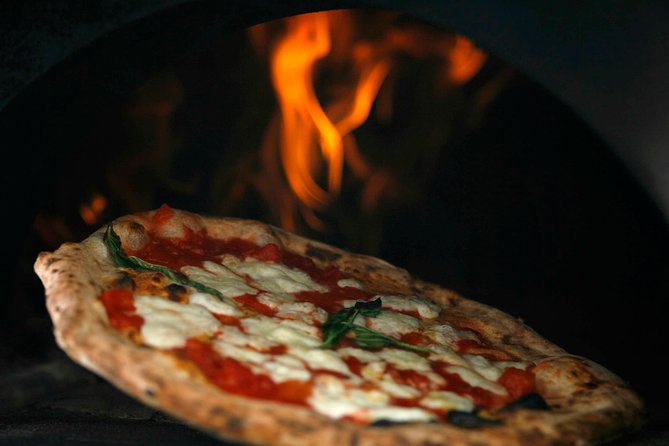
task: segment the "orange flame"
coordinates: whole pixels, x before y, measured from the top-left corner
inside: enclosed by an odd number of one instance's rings
[[[472,41],[461,36],[456,36],[454,43],[448,54],[450,61],[448,73],[449,80],[458,85],[466,82],[474,76],[481,68],[487,57],[485,53],[475,47]]]
[[[430,57],[435,55],[448,62],[444,81],[453,85],[463,84],[477,73],[487,57],[466,38],[443,34],[437,39],[430,33],[410,28],[390,29],[374,41],[365,40],[356,34],[353,12],[332,11],[297,16],[284,19],[284,33],[275,43],[270,55],[271,79],[276,92],[280,113],[278,131],[276,121],[268,127],[268,132],[277,131],[278,140],[266,137],[261,154],[266,175],[274,182],[283,176],[270,165],[277,155],[281,163],[287,187],[275,183],[271,186],[257,185],[280,220],[283,228],[296,229],[295,212],[300,209],[304,221],[313,228],[322,228],[323,224],[313,211],[323,211],[341,192],[345,162],[357,178],[367,181],[361,196],[361,204],[367,211],[374,207],[374,201],[384,196],[384,190],[394,188],[394,180],[389,172],[375,170],[360,152],[352,133],[367,120],[379,92],[393,67],[395,56],[402,51],[416,57]],[[315,91],[319,69],[331,62],[342,64],[342,59],[349,65],[352,82],[324,107]],[[253,27],[251,35],[258,47],[271,33],[270,24]],[[387,119],[392,109],[390,96],[386,94],[383,109],[378,111]],[[337,33],[331,33],[332,26],[337,28]]]
[[[328,13],[315,13],[292,18],[288,22],[287,34],[276,47],[271,57],[272,80],[277,93],[282,119],[282,126],[280,146],[281,157],[287,180],[297,197],[306,205],[315,209],[321,209],[331,201],[332,197],[338,194],[341,187],[344,159],[343,138],[362,124],[367,119],[375,97],[388,71],[389,65],[383,61],[370,64],[364,67],[357,84],[353,98],[348,105],[349,111],[335,122],[326,114],[315,93],[313,76],[315,64],[330,53],[331,43]],[[321,187],[316,180],[321,167],[321,160],[318,155],[318,146],[327,166],[327,188]]]
[[[98,193],[94,193],[89,202],[81,204],[79,209],[81,218],[89,225],[97,224],[102,213],[106,208],[108,203],[106,198],[102,195]]]

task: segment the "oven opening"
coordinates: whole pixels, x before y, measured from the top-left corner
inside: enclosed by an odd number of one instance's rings
[[[627,379],[654,409],[668,411],[655,384],[664,378],[656,366],[650,367],[647,352],[663,348],[657,304],[667,295],[669,233],[658,210],[599,136],[560,99],[467,36],[440,28],[400,12],[350,9],[297,15],[249,26],[222,28],[213,21],[177,30],[153,26],[150,39],[134,40],[142,21],[104,37],[47,72],[4,109],[4,140],[25,158],[26,170],[10,188],[16,196],[20,237],[13,238],[8,263],[10,290],[2,300],[5,341],[0,348],[0,377],[59,358],[43,302],[43,288],[31,269],[38,252],[82,239],[114,217],[167,205],[204,214],[257,219],[352,251],[380,257],[417,275],[519,317],[549,340],[571,352],[594,359]]]

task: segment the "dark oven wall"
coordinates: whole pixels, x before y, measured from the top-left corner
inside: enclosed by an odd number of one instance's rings
[[[521,317],[545,336],[574,353],[594,358],[630,381],[649,402],[654,418],[666,424],[668,391],[655,385],[665,378],[654,358],[664,347],[662,306],[667,292],[669,234],[665,217],[668,189],[663,186],[669,127],[661,125],[662,111],[669,106],[669,51],[663,25],[668,11],[651,1],[632,7],[626,2],[613,2],[602,12],[594,2],[552,4],[477,2],[318,2],[114,2],[81,7],[52,1],[51,6],[3,3],[14,16],[0,54],[5,67],[0,78],[0,129],[7,158],[2,187],[9,225],[3,271],[11,290],[0,303],[5,339],[15,339],[0,348],[0,373],[48,356],[54,347],[43,303],[43,291],[32,271],[34,256],[45,245],[34,237],[33,223],[40,211],[65,206],[52,193],[66,176],[72,199],[81,200],[122,137],[94,127],[116,121],[129,92],[166,66],[174,67],[211,42],[267,20],[306,11],[356,6],[398,9],[448,30],[472,37],[480,46],[520,71],[492,107],[483,125],[439,157],[436,177],[419,208],[388,214],[381,224],[387,237],[374,253],[425,277]],[[202,91],[188,104],[202,119],[189,130],[209,134],[212,119],[207,113],[207,93]],[[166,202],[196,211],[209,211],[206,201],[159,192],[151,206]],[[217,61],[219,72],[235,73],[241,66]],[[201,73],[190,77],[192,86],[202,81]],[[126,209],[108,209],[110,219]],[[212,154],[200,149],[196,156],[206,159]],[[207,62],[204,73],[217,73]]]

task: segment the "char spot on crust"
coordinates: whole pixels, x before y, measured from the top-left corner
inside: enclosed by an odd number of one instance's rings
[[[160,273],[156,273],[151,277],[151,281],[156,284],[158,284],[162,282],[163,277]]]
[[[148,235],[144,226],[137,222],[126,222],[118,227],[114,226],[114,228],[120,237],[121,237],[124,248],[133,251],[141,249],[148,241]]]
[[[51,256],[46,262],[46,267],[49,268],[55,263],[60,261],[61,259],[57,257],[53,256]],[[45,255],[47,254],[45,253],[44,253]]]
[[[156,394],[154,390],[150,388],[148,388],[144,390],[145,395],[151,398],[154,398]]]
[[[114,287],[123,288],[130,288],[135,291],[136,287],[136,284],[132,277],[128,272],[124,271],[119,271],[119,272],[114,281],[113,284]]]
[[[321,260],[326,260],[330,261],[337,260],[341,258],[341,254],[309,244],[307,244],[306,249],[306,255],[317,258]]]
[[[186,288],[178,284],[172,283],[166,287],[167,293],[168,291],[168,296],[169,300],[180,303],[185,303],[187,296],[187,292]]]
[[[350,441],[349,442],[350,446],[358,446],[359,442],[359,433],[356,431],[354,431],[350,437]]]
[[[228,415],[228,417],[226,423],[226,429],[232,432],[236,432],[240,431],[243,427],[245,423],[244,418],[233,415]],[[221,409],[219,408],[214,408],[217,409]]]
[[[314,431],[320,429],[321,426],[318,424],[310,424],[295,420],[287,419],[281,419],[281,424],[286,426],[293,431],[306,433]]]
[[[145,228],[144,227],[144,226],[137,222],[129,222],[128,225],[128,230],[135,232],[143,232]]]
[[[223,416],[227,416],[228,412],[223,408],[219,406],[215,406],[209,409],[209,414],[213,417]]]
[[[365,270],[369,272],[374,272],[380,269],[376,266],[371,264],[365,264]]]
[[[590,382],[585,383],[584,386],[589,389],[595,389],[599,387],[599,384],[595,382],[590,381]]]

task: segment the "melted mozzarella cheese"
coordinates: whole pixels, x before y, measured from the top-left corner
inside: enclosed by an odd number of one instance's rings
[[[363,416],[366,411],[371,408],[383,408],[389,401],[389,396],[383,392],[376,390],[366,390],[348,387],[343,381],[333,376],[327,375],[323,375],[316,378],[313,391],[308,401],[315,410],[332,418],[338,419],[343,417],[356,415]]]
[[[469,366],[482,376],[490,381],[497,381],[504,369],[499,367],[495,364],[493,364],[485,358],[481,356],[475,355],[467,354],[462,356],[467,362]]]
[[[312,375],[310,371],[307,370],[301,362],[289,356],[284,355],[275,357],[273,361],[267,362],[262,366],[265,369],[275,382],[281,382],[291,380],[296,381],[306,381],[310,379]]]
[[[376,383],[382,390],[386,392],[390,395],[397,398],[407,398],[405,399],[414,398],[420,396],[421,392],[416,388],[401,384],[395,382],[390,379],[377,380]]]
[[[220,299],[217,297],[204,293],[192,293],[189,298],[189,303],[202,306],[211,312],[217,314],[236,317],[240,317],[244,314],[231,299],[227,298]]]
[[[411,351],[393,348],[384,348],[378,353],[379,357],[395,366],[398,370],[413,370],[421,372],[428,372],[432,370],[427,359]]]
[[[288,320],[281,320],[273,318],[263,317],[257,318],[247,318],[241,321],[245,330],[248,334],[289,346],[298,346],[312,348],[319,347],[321,343],[318,328],[300,321]]]
[[[247,346],[257,350],[268,350],[281,344],[278,343],[260,336],[256,336],[248,335],[234,326],[223,326],[217,336],[227,342],[237,346]]]
[[[387,363],[384,361],[376,361],[366,364],[361,370],[361,375],[366,379],[372,381],[377,381],[383,379],[387,368]]]
[[[396,406],[385,406],[387,407],[375,408],[371,408],[368,412],[369,419],[374,421],[381,420],[396,422],[426,422],[438,420],[435,414],[419,408],[412,408]]]
[[[499,384],[488,380],[472,369],[460,366],[449,366],[447,369],[448,372],[458,374],[462,379],[464,381],[472,386],[482,388],[496,394],[506,396],[507,392],[505,388]]]
[[[317,307],[312,303],[308,302],[292,302],[279,305],[279,310],[276,316],[283,319],[292,319],[301,321],[310,324],[316,321],[323,323],[327,320],[328,316],[327,312],[321,308]]]
[[[206,268],[204,269],[193,266],[186,266],[181,268],[181,272],[193,280],[215,289],[225,296],[230,298],[247,294],[256,294],[257,290],[249,286],[243,278],[223,266],[211,261],[205,261],[202,265]]]
[[[413,312],[417,312],[421,318],[428,319],[434,319],[440,314],[440,307],[429,300],[415,296],[378,295],[377,298],[381,298],[383,308],[389,308],[398,311]]]
[[[347,287],[362,289],[362,284],[358,280],[350,278],[345,278],[347,279],[340,279],[337,283],[338,286],[342,288]]]
[[[315,410],[332,418],[338,419],[346,416],[365,421],[372,422],[378,420],[401,421],[409,422],[414,421],[430,421],[436,419],[435,415],[423,409],[394,406],[390,405],[390,399],[388,394],[379,390],[366,390],[348,386],[341,380],[332,376],[325,375],[317,377],[312,394],[308,401]]]
[[[272,294],[264,292],[257,296],[257,301],[269,307],[274,310],[279,310],[280,306],[284,303],[293,301],[293,297],[288,294]]]
[[[439,361],[454,365],[458,365],[466,367],[471,366],[465,359],[450,348],[443,345],[430,344],[430,349],[432,353],[428,356],[431,361]]]
[[[371,362],[378,361],[380,358],[375,352],[359,348],[351,347],[345,347],[337,350],[340,355],[347,356],[351,356],[357,359],[362,362]]]
[[[224,340],[215,340],[213,344],[216,351],[225,357],[252,364],[256,373],[262,373],[271,377],[273,381],[278,383],[290,380],[305,381],[311,379],[311,374],[304,366],[302,362],[294,358],[282,355],[274,355],[263,353],[244,347],[234,345]]]
[[[265,362],[270,360],[270,355],[265,354],[252,349],[231,344],[221,339],[218,339],[212,342],[216,351],[225,357],[229,357],[244,362],[248,362],[261,365]]]
[[[430,391],[425,397],[420,400],[420,404],[425,407],[436,410],[447,411],[453,410],[469,412],[474,409],[474,405],[472,401],[469,397],[459,395],[449,391]]]
[[[220,329],[221,325],[218,321],[207,309],[200,305],[176,303],[163,298],[152,296],[135,296],[135,303],[136,311],[144,320],[141,330],[141,334],[146,344],[153,347],[170,349],[184,346],[187,339],[195,336],[204,335],[210,336]]]
[[[421,327],[421,322],[416,318],[403,314],[386,311],[382,311],[377,317],[371,318],[365,318],[366,326],[381,333],[398,339],[402,334],[418,331]]]
[[[335,351],[322,349],[310,349],[298,347],[289,347],[289,354],[298,358],[305,362],[313,370],[328,370],[340,373],[346,375],[351,375],[347,365]]]
[[[452,346],[458,341],[465,339],[478,340],[477,336],[473,332],[454,328],[447,324],[443,324],[439,325],[433,325],[427,326],[424,334],[436,343],[434,344]]]
[[[312,291],[327,292],[327,288],[317,283],[305,272],[277,263],[260,261],[250,258],[242,261],[232,256],[224,256],[223,261],[224,265],[240,275],[245,275],[251,278],[258,287],[266,291],[274,293],[295,293],[303,291]]]

